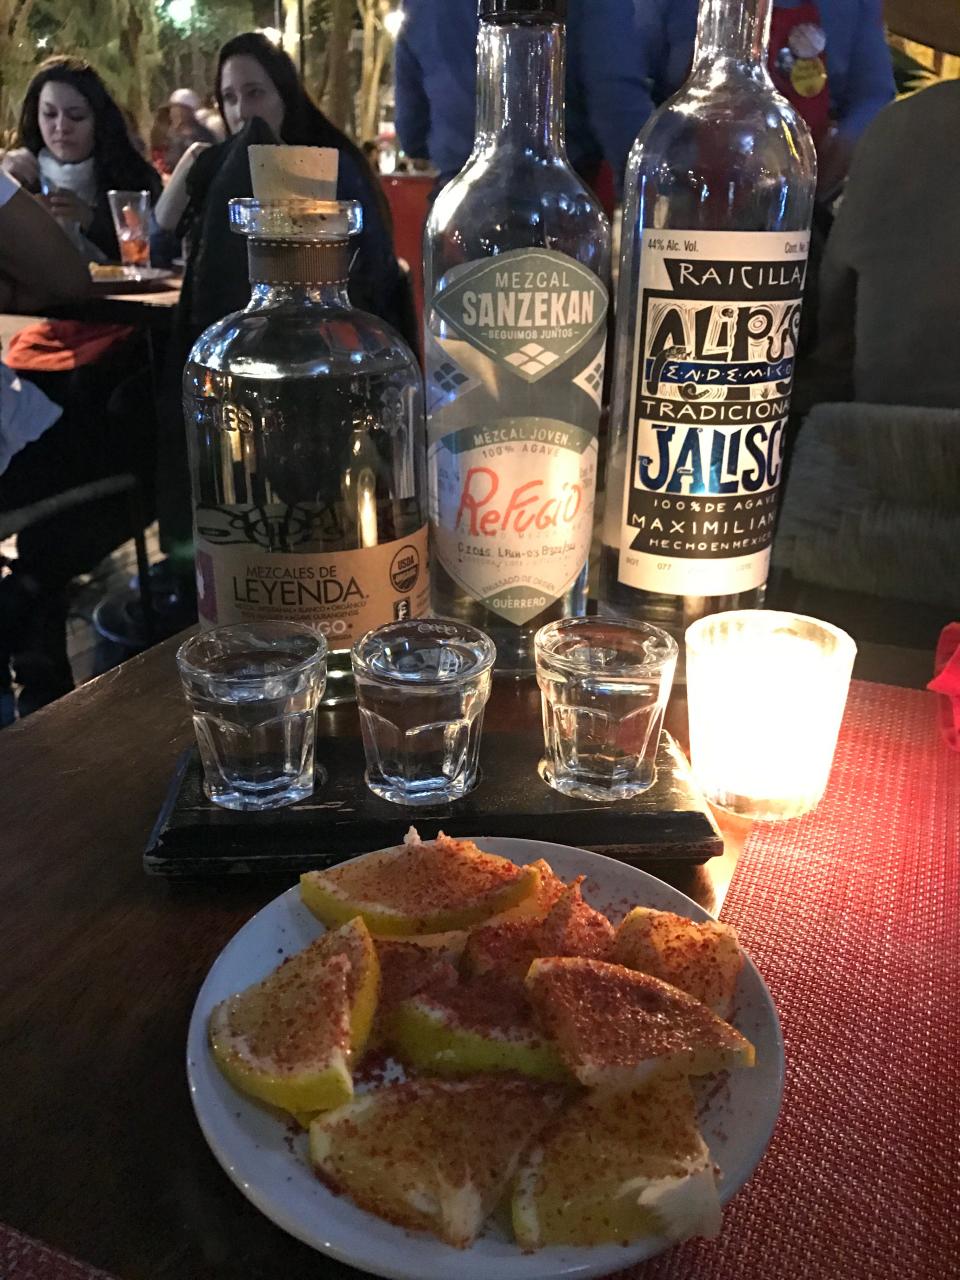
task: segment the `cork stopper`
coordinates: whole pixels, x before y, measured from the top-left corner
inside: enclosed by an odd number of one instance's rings
[[[273,145],[261,145],[253,144],[248,149],[251,178],[254,198],[263,205],[291,200],[332,201],[336,200],[339,154],[336,149],[307,146]]]
[[[254,198],[230,200],[229,208],[231,229],[248,237],[249,278],[253,283],[276,284],[324,284],[346,282],[349,265],[349,237],[359,231],[363,219],[359,203],[335,200],[339,155],[334,148],[279,145],[250,145],[248,152]]]

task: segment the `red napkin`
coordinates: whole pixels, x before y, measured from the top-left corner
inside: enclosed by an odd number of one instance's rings
[[[131,326],[111,324],[97,324],[68,320],[43,320],[20,329],[9,342],[4,359],[9,367],[20,371],[58,372],[72,370],[94,362],[118,345],[127,340],[134,330]]]
[[[944,627],[938,641],[935,657],[935,676],[928,684],[927,688],[942,695],[939,701],[941,731],[947,743],[952,749],[960,751],[960,622],[953,622]]]

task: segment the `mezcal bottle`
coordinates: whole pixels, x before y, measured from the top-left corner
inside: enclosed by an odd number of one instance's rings
[[[303,622],[325,633],[329,646],[327,702],[352,695],[349,646],[372,626],[429,612],[425,486],[425,444],[420,371],[411,350],[383,320],[352,308],[347,295],[350,234],[359,230],[361,209],[355,202],[293,200],[268,202],[231,200],[232,229],[248,235],[252,296],[246,308],[208,327],[194,346],[184,372],[183,399],[191,462],[199,617],[202,625],[267,619]]]
[[[701,0],[694,63],[687,83],[652,116],[634,144],[627,167],[613,378],[613,398],[601,554],[600,611],[607,616],[645,619],[667,627],[681,639],[686,625],[707,612],[761,606],[767,577],[794,366],[815,187],[815,153],[805,122],[773,87],[766,65],[771,0]]]
[[[565,0],[481,0],[477,61],[478,102],[475,147],[462,172],[443,189],[435,203],[425,231],[425,353],[428,420],[428,465],[434,611],[475,624],[495,639],[500,670],[522,671],[532,666],[532,635],[544,622],[584,611],[597,465],[597,440],[605,354],[609,226],[597,202],[570,167],[565,151],[562,116]]]

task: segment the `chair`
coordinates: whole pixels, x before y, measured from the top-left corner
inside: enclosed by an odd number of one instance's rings
[[[806,583],[952,609],[960,608],[960,573],[956,570],[960,539],[960,410],[856,403],[821,403],[810,412],[798,433],[773,551],[773,565]]]
[[[148,646],[153,643],[155,631],[154,611],[149,588],[149,568],[144,531],[146,523],[143,498],[140,483],[133,474],[118,474],[74,487],[23,507],[0,512],[0,541],[23,532],[29,527],[79,506],[117,495],[127,495],[131,527],[135,543],[140,601],[142,612],[144,637]]]

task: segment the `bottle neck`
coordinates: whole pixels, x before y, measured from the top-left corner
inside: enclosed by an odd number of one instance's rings
[[[475,152],[506,146],[517,147],[532,155],[548,156],[565,153],[562,115],[564,60],[564,28],[561,24],[480,23],[477,52],[477,106]]]
[[[347,291],[349,268],[349,246],[347,242],[306,243],[291,241],[274,241],[251,238],[248,242],[248,266],[252,292],[248,310],[288,303],[305,305],[350,306]]]
[[[697,35],[693,64],[694,73],[723,66],[729,69],[731,64],[735,64],[750,75],[759,72],[765,75],[771,16],[771,0],[700,0]]]
[[[286,305],[305,308],[315,306],[327,308],[351,306],[347,290],[347,281],[312,283],[304,283],[251,281],[251,296],[246,311],[256,311]]]

